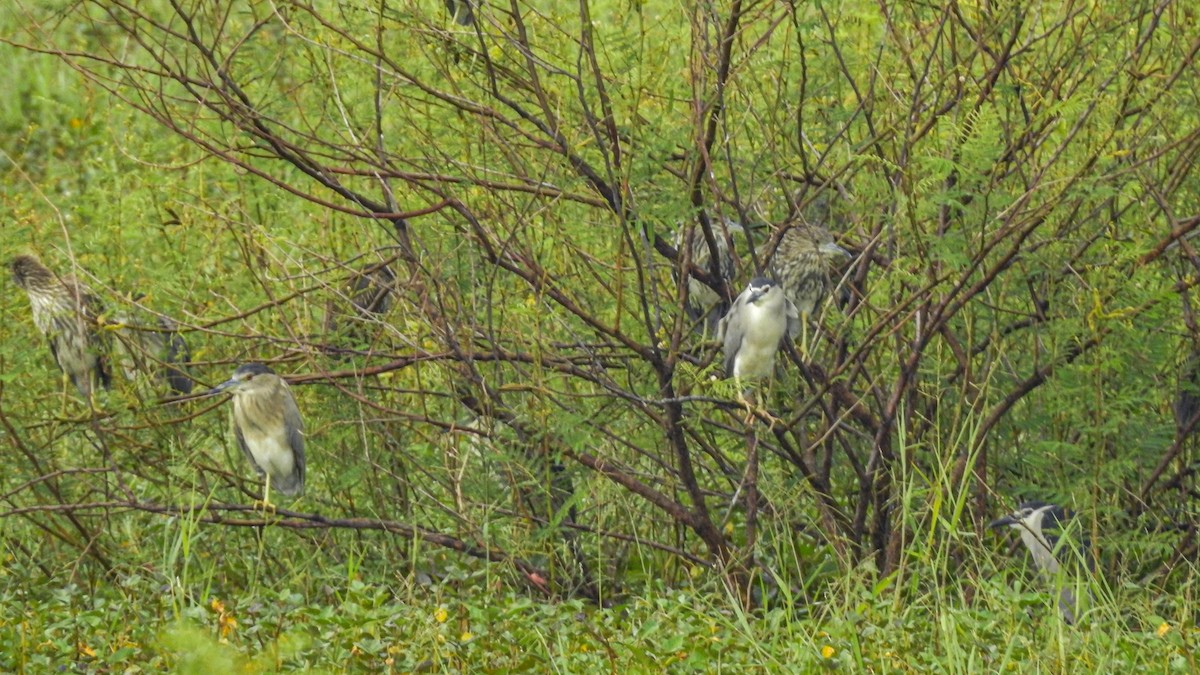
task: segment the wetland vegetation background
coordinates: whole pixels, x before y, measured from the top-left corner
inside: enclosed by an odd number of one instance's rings
[[[288,2],[183,0],[13,1],[0,10],[0,181],[2,257],[29,252],[85,281],[105,302],[107,321],[139,305],[174,319],[191,346],[193,376],[210,387],[247,360],[269,362],[290,380],[307,424],[307,493],[268,515],[251,507],[259,484],[232,439],[220,399],[171,400],[151,378],[121,379],[91,404],[64,387],[20,288],[0,282],[0,671],[21,672],[442,672],[817,672],[1194,672],[1197,541],[1195,407],[1185,403],[1197,378],[1197,155],[1200,145],[1197,9],[1185,2],[838,2],[488,1],[464,27],[437,0]],[[710,342],[687,326],[679,275],[719,281],[675,247],[675,237],[725,237],[724,218],[751,225],[729,294],[755,274],[786,222],[822,221],[854,256],[821,318],[809,360],[788,353],[766,398],[776,423],[744,424]],[[1013,532],[988,532],[986,523],[1033,497],[1066,505],[1076,513],[1069,536],[1096,556],[1095,571],[1039,578]],[[355,278],[387,264],[390,306],[378,316],[354,312]],[[1066,625],[1056,612],[1054,584],[1074,584],[1087,599],[1077,626]]]

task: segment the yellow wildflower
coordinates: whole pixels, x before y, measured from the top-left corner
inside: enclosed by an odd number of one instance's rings
[[[219,634],[221,638],[225,638],[235,630],[237,626],[237,620],[230,614],[224,613],[219,616],[218,620]]]
[[[237,628],[237,621],[231,612],[227,610],[223,602],[214,597],[210,602],[210,609],[218,614],[217,619],[218,636],[223,641]]]

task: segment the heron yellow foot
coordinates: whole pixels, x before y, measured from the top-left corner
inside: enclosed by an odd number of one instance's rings
[[[774,416],[766,407],[748,399],[740,392],[737,397],[738,403],[746,410],[746,414],[742,422],[747,426],[751,425],[755,418],[765,418],[768,422],[768,429],[773,429],[774,425],[781,420]]]
[[[744,393],[740,389],[736,396],[736,400],[742,407],[746,409],[748,414],[752,414],[755,404],[745,397]]]
[[[255,500],[252,505],[254,511],[256,512],[261,511],[265,517],[276,515],[277,510],[275,505],[269,501],[264,499],[265,500]]]
[[[809,318],[807,313],[801,313],[802,336],[800,352],[800,355],[803,361],[807,362],[811,362],[809,351],[808,318]]]
[[[768,431],[773,430],[774,426],[782,421],[779,417],[774,416],[767,408],[760,406],[755,406],[748,409],[746,417],[744,421],[746,425],[750,425],[755,418],[765,419],[768,423]]]
[[[270,473],[264,473],[264,488],[262,500],[255,500],[254,507],[257,512],[261,506],[264,516],[272,516],[276,514],[276,506],[270,502],[269,498],[271,479]]]

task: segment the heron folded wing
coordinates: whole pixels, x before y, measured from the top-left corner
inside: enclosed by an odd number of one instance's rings
[[[726,376],[731,378],[734,374],[734,369],[738,352],[741,348],[744,337],[744,331],[740,317],[727,315],[722,321],[719,336],[723,343],[724,355],[724,367]]]
[[[284,491],[289,489],[293,491],[287,494],[297,494],[303,491],[306,470],[304,428],[298,407],[289,390],[285,398],[283,414],[284,422],[287,433],[287,442],[293,453],[294,468],[292,481],[280,482],[280,490]]]
[[[787,324],[786,339],[793,339],[800,335],[803,327],[800,312],[794,303],[789,298],[785,306],[786,310]]]
[[[164,360],[166,364],[164,376],[172,390],[185,395],[191,393],[194,383],[185,368],[190,361],[190,350],[183,336],[177,332],[169,333],[168,345]]]
[[[240,448],[247,459],[256,472],[260,477],[265,476],[265,471],[258,463],[253,454],[250,450],[246,442],[240,426],[234,423],[234,430],[236,439]]]

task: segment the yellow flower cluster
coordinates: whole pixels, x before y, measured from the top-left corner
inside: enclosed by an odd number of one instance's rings
[[[217,628],[218,636],[221,642],[226,642],[229,635],[233,633],[237,626],[237,621],[232,612],[227,610],[224,604],[218,598],[213,598],[210,603],[210,609],[217,614]]]

